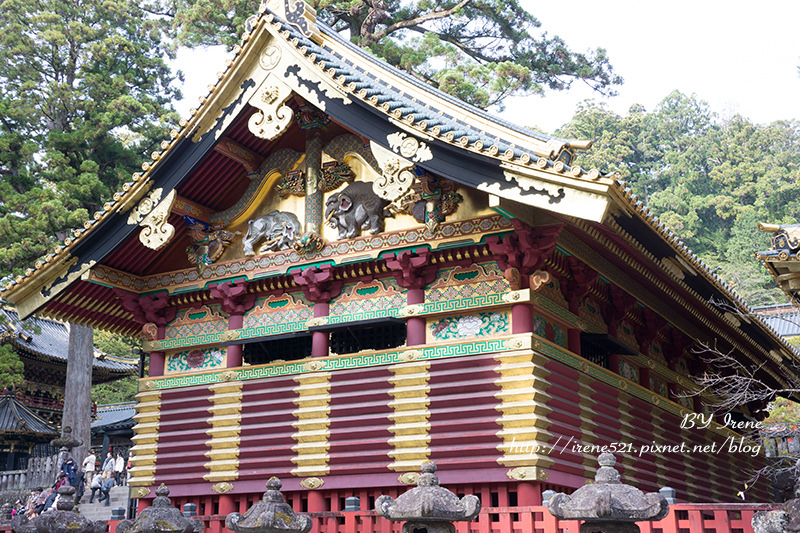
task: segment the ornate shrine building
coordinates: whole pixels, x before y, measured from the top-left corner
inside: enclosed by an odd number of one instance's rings
[[[317,21],[308,5],[273,1],[248,21],[241,45],[201,105],[110,202],[51,255],[6,287],[3,294],[25,317],[34,312],[131,335],[144,335],[150,375],[140,380],[132,462],[134,495],[148,501],[163,481],[177,502],[209,500],[221,515],[259,500],[266,478],[276,474],[299,511],[340,510],[346,496],[358,495],[366,509],[379,494],[396,495],[414,482],[424,459],[437,462],[441,482],[455,491],[481,494],[484,506],[539,505],[543,490],[571,491],[593,476],[597,446],[614,446],[626,481],[647,492],[670,485],[684,502],[732,501],[761,459],[722,421],[681,429],[687,415],[710,414],[707,397],[687,395],[706,364],[691,350],[697,342],[708,343],[761,367],[758,375],[777,384],[778,369],[797,355],[762,322],[726,312],[709,302],[721,300],[746,313],[747,307],[633,197],[617,177],[574,165],[575,153],[592,143],[551,138],[501,121],[437,91],[379,61]],[[729,414],[729,420],[750,421],[763,417],[764,404],[748,404]],[[766,500],[768,487],[754,487],[747,498]]]
[[[69,324],[40,317],[31,317],[21,323],[15,310],[0,308],[0,345],[10,345],[24,366],[22,382],[3,393],[0,403],[0,467],[9,470],[23,469],[29,457],[49,455],[55,451],[46,443],[58,436],[63,413],[68,356]],[[137,361],[112,356],[95,349],[93,363],[92,384],[109,382],[134,374],[138,367]]]

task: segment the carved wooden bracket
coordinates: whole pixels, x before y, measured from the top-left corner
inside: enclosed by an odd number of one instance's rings
[[[599,277],[598,273],[575,257],[569,257],[567,261],[570,271],[572,279],[567,283],[561,283],[565,290],[565,295],[571,312],[576,313],[581,300],[588,294],[591,287]]]
[[[254,294],[247,294],[247,282],[241,282],[235,284],[231,281],[224,281],[210,288],[210,295],[214,298],[221,300],[221,307],[223,311],[230,316],[235,315],[242,315],[254,306],[256,298]]]
[[[556,225],[532,228],[516,218],[510,221],[516,232],[501,237],[493,236],[486,239],[490,250],[495,256],[501,269],[505,270],[515,268],[519,271],[522,277],[528,277],[537,270],[543,267],[546,260],[553,252],[556,246],[556,240],[562,229],[563,225]]]
[[[616,328],[635,307],[637,300],[622,289],[614,285],[609,285],[610,304],[607,313],[607,323],[610,331],[616,330]]]
[[[640,352],[646,355],[651,345],[668,326],[667,322],[657,314],[648,308],[642,310],[644,325],[637,334],[640,345]]]
[[[118,288],[113,290],[121,302],[121,306],[133,315],[134,319],[140,324],[153,323],[158,327],[163,327],[174,320],[177,310],[175,307],[168,307],[168,295],[165,293],[160,293],[156,295],[147,295],[143,296]]]
[[[261,164],[264,160],[262,156],[226,137],[225,136],[214,148],[214,150],[228,158],[243,165],[249,175],[258,171]]]
[[[328,264],[317,267],[309,267],[302,270],[298,269],[290,272],[295,282],[302,287],[305,294],[309,299],[315,303],[328,303],[333,298],[337,296],[341,293],[343,281],[331,281],[333,273],[333,267]]]
[[[665,359],[669,368],[674,370],[678,361],[690,347],[694,344],[693,340],[678,329],[671,329],[670,341],[671,347],[663,351]]]
[[[400,286],[410,289],[420,289],[424,287],[435,279],[438,269],[428,264],[431,253],[426,247],[415,251],[403,251],[396,254],[388,254],[385,258],[385,262],[388,267],[396,272],[395,275],[397,281]]]

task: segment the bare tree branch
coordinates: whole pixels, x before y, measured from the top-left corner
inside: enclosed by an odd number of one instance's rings
[[[364,37],[365,37],[364,45],[370,45],[375,44],[386,36],[398,30],[415,27],[431,21],[446,18],[451,16],[458,10],[468,5],[473,0],[461,0],[460,2],[449,9],[441,11],[436,11],[417,17],[411,19],[403,20],[388,26],[380,31]]]

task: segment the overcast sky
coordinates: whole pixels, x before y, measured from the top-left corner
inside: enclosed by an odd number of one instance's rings
[[[616,72],[625,78],[617,97],[605,100],[614,111],[624,115],[632,104],[639,103],[650,112],[672,89],[696,95],[710,104],[713,110],[723,115],[739,113],[760,124],[783,119],[800,119],[800,76],[797,68],[800,63],[800,1],[778,0],[759,4],[736,0],[671,0],[667,2],[648,0],[573,0],[566,2],[522,0],[524,5],[537,17],[548,34],[561,36],[574,51],[604,47]],[[510,102],[502,117],[525,126],[537,126],[551,133],[570,119],[578,103],[588,98],[602,99],[584,84],[576,81],[570,91],[552,92]],[[178,65],[187,75],[183,101],[178,106],[182,116],[188,116],[188,108],[197,106],[197,97],[206,94],[206,87],[223,68],[226,55],[223,50],[213,49],[205,53],[182,53]]]
[[[524,5],[541,21],[543,30],[562,37],[573,50],[580,51],[602,47],[606,49],[612,65],[626,81],[618,90],[619,96],[607,101],[614,111],[624,115],[633,103],[643,104],[649,112],[674,89],[709,102],[713,111],[723,114],[738,113],[758,123],[767,123],[777,120],[799,118],[798,105],[800,101],[800,41],[798,29],[800,22],[800,1],[774,0],[762,3],[736,0],[672,0],[668,1],[628,0],[549,2],[522,0]],[[577,103],[587,98],[598,98],[583,84],[577,81],[569,92],[548,92],[544,97],[526,99],[525,108],[508,106],[509,118],[527,115],[521,122],[551,131],[570,119]]]

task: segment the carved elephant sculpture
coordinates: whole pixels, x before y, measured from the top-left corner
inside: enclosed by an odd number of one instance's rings
[[[302,231],[302,227],[296,215],[292,213],[275,210],[265,215],[253,219],[248,222],[248,230],[242,241],[245,256],[255,255],[253,246],[263,238],[268,239],[259,249],[259,253],[282,250],[292,247]]]
[[[332,228],[339,229],[338,240],[353,238],[359,234],[361,229],[369,229],[370,233],[375,234],[383,230],[383,221],[386,216],[391,216],[386,209],[389,202],[375,194],[372,187],[372,182],[353,182],[339,192],[331,195],[326,202],[325,220]]]

